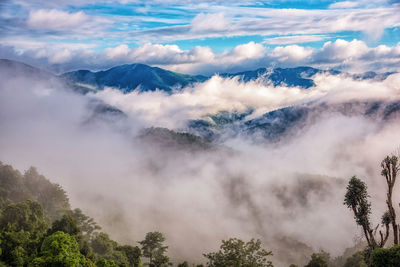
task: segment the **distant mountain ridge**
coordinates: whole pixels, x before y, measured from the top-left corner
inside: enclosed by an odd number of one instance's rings
[[[310,67],[300,66],[302,67],[286,68],[276,68],[272,69],[268,68],[260,68],[256,70],[246,71],[231,74],[227,73],[221,74],[222,77],[235,77],[239,76],[241,81],[247,82],[261,78],[267,80],[271,81],[274,86],[284,85],[291,86],[296,86],[301,87],[306,89],[315,85],[313,80],[311,78],[314,74],[328,72],[334,75],[341,73],[335,70],[325,71]]]
[[[181,88],[199,82],[204,82],[212,77],[208,76],[183,74],[156,67],[152,67],[144,64],[135,63],[118,66],[102,71],[94,72],[87,70],[79,70],[65,73],[60,76],[80,86],[86,84],[101,89],[107,86],[118,88],[125,93],[137,90],[142,92],[159,90],[172,93],[174,88]],[[275,86],[281,86],[300,87],[306,89],[315,85],[312,77],[316,74],[328,73],[332,75],[345,74],[350,76],[355,79],[385,79],[391,72],[378,74],[374,72],[369,72],[351,75],[335,70],[322,70],[311,67],[303,66],[291,68],[261,68],[254,70],[232,73],[223,73],[218,75],[225,78],[237,78],[243,82],[247,82],[259,79],[267,83],[271,83]]]
[[[122,92],[130,92],[138,88],[141,91],[153,91],[157,89],[171,93],[174,87],[183,87],[198,82],[203,82],[212,77],[199,75],[193,76],[174,72],[142,64],[125,65],[117,66],[104,71],[93,72],[88,70],[79,70],[66,73],[61,76],[72,82],[94,86],[101,89],[107,86],[119,88]],[[222,77],[227,78],[239,77],[239,80],[245,82],[262,78],[266,81],[271,81],[273,85],[277,85],[298,86],[306,89],[314,85],[314,83],[311,77],[318,73],[328,72],[332,74],[339,74],[339,71],[324,71],[310,67],[297,67],[293,68],[274,68],[276,69],[261,68],[254,70],[235,73],[223,73],[218,75]]]
[[[125,92],[130,92],[138,88],[141,91],[153,91],[157,89],[168,92],[171,92],[174,87],[184,87],[192,83],[205,81],[207,77],[199,75],[195,76],[173,72],[156,67],[152,67],[144,64],[139,64],[134,64],[117,66],[104,71],[93,72],[88,70],[80,70],[66,73],[61,76],[71,81],[79,83],[92,85],[101,89],[107,86],[116,87]]]

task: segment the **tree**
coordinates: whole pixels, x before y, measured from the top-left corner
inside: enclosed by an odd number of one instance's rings
[[[165,238],[162,233],[156,231],[154,232],[150,232],[146,234],[145,239],[139,242],[141,244],[144,257],[150,258],[149,259],[149,263],[150,267],[154,267],[165,266],[169,265],[169,258],[163,254],[168,250],[168,246],[164,246],[163,243],[165,240]]]
[[[97,231],[101,229],[101,228],[94,220],[94,219],[86,215],[79,209],[73,209],[75,210],[69,212],[69,216],[70,214],[77,222],[78,226],[81,230],[83,235],[87,240],[91,240],[93,236]]]
[[[97,234],[95,238],[92,240],[91,245],[95,253],[99,254],[100,255],[104,255],[108,253],[110,253],[116,248],[117,244],[115,241],[111,240],[107,234],[102,232],[102,233]]]
[[[261,246],[261,241],[252,239],[246,243],[239,239],[235,238],[231,238],[227,240],[223,240],[218,252],[209,253],[204,255],[208,260],[207,266],[212,267],[271,267],[273,266],[271,262],[267,260],[268,256],[272,255],[272,252],[264,250]]]
[[[345,195],[344,204],[353,211],[355,220],[358,225],[362,226],[365,237],[370,248],[375,249],[377,246],[373,232],[371,228],[370,220],[371,208],[371,204],[368,200],[369,194],[368,196],[367,187],[365,183],[355,176],[353,176],[350,180],[347,187],[347,191]]]
[[[30,167],[24,174],[23,179],[25,187],[34,200],[39,202],[42,206],[50,220],[50,222],[60,218],[64,214],[70,210],[69,200],[65,191],[61,187],[60,185],[52,183],[42,175],[40,175],[34,167]]]
[[[119,246],[115,249],[118,251],[119,251],[123,252],[126,256],[128,260],[129,264],[129,266],[135,267],[139,267],[141,265],[141,261],[140,258],[142,254],[142,253],[139,247],[135,246],[135,247],[129,245],[125,245],[123,246]]]
[[[398,267],[400,262],[400,245],[396,245],[390,248],[379,248],[373,251],[371,257],[371,262],[370,266],[373,267]]]
[[[382,170],[381,175],[385,177],[388,189],[387,190],[387,198],[386,202],[388,207],[388,214],[390,218],[390,222],[392,226],[394,238],[394,243],[395,245],[399,244],[399,239],[398,226],[396,220],[396,214],[392,202],[392,197],[394,185],[396,181],[397,175],[399,169],[398,158],[393,155],[391,156],[387,156],[381,163]]]
[[[68,215],[62,215],[64,216],[60,219],[53,222],[52,226],[49,230],[49,235],[58,231],[61,231],[68,234],[72,236],[76,236],[80,234],[81,231],[77,224],[77,222],[72,216]]]
[[[347,259],[343,267],[367,267],[367,265],[364,259],[364,255],[362,251],[360,251],[347,258]]]
[[[184,261],[184,262],[177,265],[177,267],[189,267],[189,265],[187,261]]]
[[[91,258],[89,259],[94,260],[94,255],[93,251],[90,246],[88,241],[82,234],[82,232],[75,219],[70,215],[65,214],[62,218],[53,222],[52,227],[48,230],[47,235],[50,235],[58,231],[61,231],[70,235],[74,237],[78,243],[80,252],[86,257]]]
[[[329,259],[326,258],[326,253],[314,253],[311,255],[311,259],[310,262],[304,267],[328,267],[328,263]]]
[[[70,235],[60,231],[58,231],[49,236],[45,238],[41,247],[41,256],[36,258],[31,265],[39,267],[56,266],[70,266],[95,267],[94,263],[87,259],[80,253],[77,241]]]
[[[15,266],[21,266],[31,261],[37,254],[39,245],[47,227],[44,217],[43,209],[39,203],[28,200],[23,202],[8,205],[4,210],[0,218],[0,244],[1,254],[0,259],[6,263]]]
[[[107,260],[103,258],[101,259],[96,262],[96,266],[99,267],[118,267],[118,265],[117,265],[111,260]]]
[[[96,234],[91,243],[93,250],[97,255],[97,259],[105,259],[114,263],[119,266],[134,266],[129,264],[129,259],[125,252],[125,249],[118,250],[119,244],[108,237],[107,233],[100,233]]]

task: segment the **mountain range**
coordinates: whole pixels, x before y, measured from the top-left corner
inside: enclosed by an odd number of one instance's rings
[[[87,84],[95,87],[101,89],[107,86],[118,88],[124,92],[130,92],[136,89],[143,91],[153,91],[157,89],[168,92],[170,93],[174,87],[179,88],[198,82],[204,81],[209,78],[200,75],[194,76],[178,73],[142,64],[131,64],[129,65],[123,65],[114,67],[104,71],[93,72],[88,70],[80,70],[66,73],[60,76],[70,81],[81,84]]]
[[[246,135],[269,140],[279,141],[282,136],[288,136],[305,127],[310,120],[315,120],[327,114],[334,113],[341,114],[345,116],[362,116],[374,120],[385,121],[400,117],[400,102],[367,101],[363,102],[352,101],[344,103],[333,104],[321,103],[309,103],[287,107],[275,110],[251,119],[246,118],[254,111],[250,110],[242,113],[230,112],[222,110],[215,114],[211,114],[204,118],[188,121],[187,127],[182,130],[198,136],[210,141],[217,141],[225,136]],[[147,91],[162,90],[170,94],[174,93],[174,89],[178,90],[188,85],[205,81],[211,77],[203,76],[191,76],[141,64],[122,65],[104,71],[94,72],[87,70],[80,70],[66,73],[58,76],[31,66],[15,61],[0,59],[0,74],[11,76],[21,73],[27,76],[54,82],[64,83],[67,88],[71,88],[78,93],[84,94],[91,90],[101,90],[106,86],[116,87],[126,93],[134,90]],[[277,85],[297,86],[306,89],[314,85],[312,75],[328,72],[333,75],[341,74],[339,71],[332,70],[326,71],[308,67],[297,67],[295,68],[280,68],[272,69],[262,68],[252,71],[248,71],[230,74],[220,74],[221,77],[237,78],[241,81],[246,82],[258,79]],[[92,102],[93,117],[107,115],[111,115],[111,119],[115,116],[124,116],[123,112],[114,107],[105,104],[97,100]],[[379,74],[372,72],[369,72],[350,76],[354,79],[375,79],[382,80],[392,73]],[[153,138],[163,136],[174,136],[158,127],[144,132]],[[207,143],[186,135],[178,135],[171,140],[186,138],[183,143],[188,142],[187,140],[196,140],[202,147]]]
[[[118,88],[125,93],[135,90],[144,91],[153,91],[157,89],[165,92],[172,93],[173,89],[179,89],[192,84],[205,81],[211,78],[210,76],[182,74],[163,69],[142,64],[132,64],[117,66],[103,71],[93,72],[89,70],[79,70],[65,73],[60,76],[71,82],[81,85],[89,85],[102,90],[106,86]],[[218,75],[225,78],[232,78],[236,77],[243,82],[260,79],[266,83],[271,83],[275,86],[282,85],[300,87],[306,89],[315,85],[312,76],[319,73],[328,73],[334,75],[342,73],[336,70],[322,70],[310,67],[301,66],[292,68],[258,68],[260,69],[233,73],[223,73]],[[367,72],[361,74],[351,75],[356,79],[384,79],[392,73],[388,73],[378,74],[374,72]]]

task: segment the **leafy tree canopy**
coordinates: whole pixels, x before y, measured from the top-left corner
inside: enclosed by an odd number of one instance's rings
[[[208,260],[207,266],[212,267],[269,267],[273,266],[271,262],[266,258],[272,254],[272,252],[264,250],[261,246],[261,241],[253,239],[246,243],[238,238],[232,238],[228,240],[223,240],[218,252],[209,253],[204,255]]]
[[[84,266],[86,267],[95,266],[93,262],[86,258],[80,253],[78,244],[75,238],[64,232],[58,231],[49,236],[45,238],[41,247],[41,256],[35,259],[32,264],[34,266],[41,266],[45,267],[50,266]]]

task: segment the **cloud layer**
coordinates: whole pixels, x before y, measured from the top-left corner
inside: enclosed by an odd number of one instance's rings
[[[336,254],[342,253],[342,248],[350,246],[358,232],[351,213],[342,204],[347,179],[356,173],[368,182],[374,210],[373,219],[377,223],[385,207],[384,182],[380,177],[379,161],[396,148],[400,130],[398,121],[375,121],[362,116],[328,113],[313,121],[293,138],[288,136],[283,143],[254,143],[245,138],[230,138],[219,144],[228,149],[206,151],[195,153],[172,149],[164,149],[162,144],[151,145],[135,138],[143,127],[156,126],[180,127],[184,121],[222,110],[238,111],[250,108],[259,113],[290,105],[310,102],[332,104],[353,101],[399,101],[399,74],[390,75],[385,81],[353,80],[345,76],[315,76],[316,86],[307,90],[295,88],[269,86],[260,81],[242,83],[234,79],[223,79],[217,76],[208,81],[172,95],[155,92],[122,94],[111,88],[92,95],[76,95],[63,85],[32,77],[23,73],[19,76],[2,70],[0,77],[3,81],[0,86],[0,159],[23,170],[33,164],[53,181],[62,184],[69,193],[73,206],[82,208],[102,224],[107,232],[120,241],[135,244],[149,231],[158,230],[166,233],[170,254],[174,260],[202,261],[202,253],[214,250],[222,239],[234,236],[245,239],[253,237],[262,239],[266,248],[274,251],[273,261],[278,267],[295,262],[303,265],[313,250],[324,249]],[[114,117],[93,111],[94,98],[115,106],[126,112],[127,117]]]
[[[220,67],[217,63],[233,65],[232,69],[242,66],[264,67],[266,63],[294,65],[312,63],[308,52],[311,45],[314,50],[323,49],[323,43],[329,40],[333,43],[342,39],[349,43],[353,39],[361,40],[372,49],[380,44],[386,47],[395,47],[400,40],[397,33],[400,26],[399,12],[400,6],[394,1],[346,1],[330,4],[325,1],[307,1],[296,4],[278,1],[245,1],[225,3],[221,1],[213,4],[208,1],[104,1],[100,3],[95,0],[66,2],[62,1],[53,2],[31,1],[22,0],[8,2],[2,6],[0,14],[0,57],[17,59],[58,72],[77,68],[101,68],[128,61],[140,61],[164,66],[179,64],[176,68],[185,72],[211,70],[220,72],[229,67]],[[290,50],[294,50],[295,56],[286,55],[281,58],[269,57],[277,46],[303,45],[304,51],[300,51],[297,47],[285,48],[287,54]],[[240,53],[241,60],[227,60],[228,55],[237,56],[235,50],[247,45],[246,54]],[[365,65],[371,69],[380,64]],[[257,45],[250,47],[251,42]]]
[[[339,39],[335,41],[328,41],[319,49],[295,44],[270,48],[260,43],[251,42],[239,45],[228,51],[217,52],[206,46],[197,46],[189,50],[182,49],[177,45],[167,45],[147,43],[137,48],[131,48],[125,43],[112,48],[107,48],[100,52],[92,50],[91,45],[65,44],[49,49],[45,49],[45,44],[38,42],[26,42],[17,39],[6,43],[8,48],[2,47],[10,57],[10,47],[14,45],[24,45],[26,50],[12,52],[14,59],[22,59],[27,62],[33,63],[38,60],[44,65],[62,72],[75,69],[77,65],[81,69],[105,69],[116,65],[127,64],[138,62],[158,66],[175,71],[185,73],[210,75],[216,73],[252,70],[261,67],[278,67],[311,66],[324,69],[333,68],[353,72],[377,71],[375,72],[399,71],[400,57],[400,43],[395,46],[380,45],[376,47],[368,47],[366,43],[356,39],[349,41]]]

